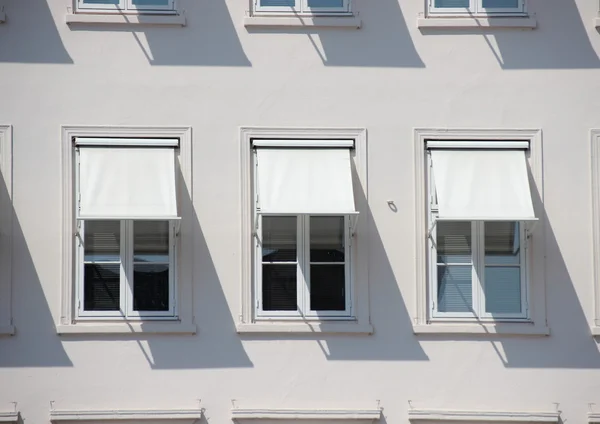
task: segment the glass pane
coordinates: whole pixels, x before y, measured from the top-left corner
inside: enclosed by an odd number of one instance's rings
[[[519,0],[482,0],[483,9],[484,8],[500,8],[498,9],[507,8],[518,8],[519,6]]]
[[[263,7],[294,7],[295,5],[295,0],[260,0],[260,6]]]
[[[345,265],[311,265],[310,270],[310,309],[313,311],[344,311],[346,306],[345,291]]]
[[[434,4],[436,8],[469,8],[469,4],[470,0],[435,0]]]
[[[472,312],[472,266],[437,266],[438,278],[438,300],[437,310],[440,312]]]
[[[344,0],[307,0],[308,7],[311,8],[343,8],[344,6]]]
[[[344,262],[345,251],[344,240],[344,216],[320,216],[318,217],[310,217],[310,262]]]
[[[168,265],[141,264],[135,264],[134,269],[133,298],[133,310],[138,311],[169,311],[169,269]]]
[[[120,221],[85,221],[84,226],[84,261],[88,262],[97,261],[110,261],[115,262],[120,261]]]
[[[169,221],[134,221],[134,262],[169,262]]]
[[[84,264],[84,310],[89,311],[118,311],[120,308],[120,264]]]
[[[266,311],[297,311],[297,286],[296,282],[297,276],[297,265],[263,265],[262,272],[262,300],[263,302],[262,309]]]
[[[437,259],[438,263],[471,263],[472,242],[471,237],[471,222],[449,222],[439,221],[436,225],[437,237]]]
[[[107,5],[117,5],[119,4],[119,0],[83,0],[83,4],[88,4]]]
[[[264,216],[262,219],[262,253],[264,262],[295,262],[297,259],[296,249],[297,243],[297,218],[294,216],[289,216],[283,217],[279,216]]]
[[[132,4],[137,7],[148,7],[155,6],[164,7],[169,5],[169,0],[132,0]]]
[[[485,258],[486,264],[520,264],[520,225],[516,222],[485,222]]]
[[[485,286],[486,312],[491,313],[521,313],[521,288],[520,267],[485,267]]]

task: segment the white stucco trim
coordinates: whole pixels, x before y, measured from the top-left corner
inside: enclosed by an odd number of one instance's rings
[[[203,414],[201,409],[173,409],[169,410],[50,410],[50,422],[57,422],[86,421],[107,421],[130,420],[140,421],[149,420],[169,420],[186,421],[192,423],[197,420],[201,419]]]
[[[408,417],[411,422],[418,422],[422,421],[429,422],[464,422],[515,423],[521,423],[525,424],[532,423],[558,423],[560,418],[560,413],[556,411],[548,412],[522,412],[508,411],[504,412],[488,411],[462,411],[440,410],[423,410],[413,409],[408,411]]]
[[[63,126],[61,146],[62,194],[62,242],[61,309],[61,313],[56,326],[57,334],[101,334],[154,333],[193,334],[197,331],[193,315],[193,223],[194,215],[192,199],[192,150],[191,127],[185,126],[161,127],[139,126]],[[178,257],[177,306],[178,321],[169,323],[156,320],[107,321],[79,321],[75,320],[74,236],[75,232],[74,175],[74,155],[73,140],[77,137],[146,138],[176,138],[180,140],[178,157],[181,181],[178,190],[179,194],[178,199],[181,217]]]
[[[492,323],[498,329],[496,334],[533,335],[549,335],[550,331],[547,327],[546,313],[545,262],[545,243],[543,205],[542,133],[540,129],[464,129],[442,128],[414,128],[415,206],[415,234],[416,242],[415,299],[413,321],[413,333],[418,334],[471,334],[478,335],[489,334],[486,330],[492,330],[492,326],[482,326],[476,322],[467,322],[454,325],[440,321],[431,321],[428,312],[427,230],[426,144],[427,140],[450,140],[525,141],[529,141],[528,160],[534,185],[540,198],[540,202],[534,201],[534,210],[540,219],[533,235],[528,254],[529,272],[529,295],[528,302],[531,320],[527,322],[506,324],[502,323]],[[511,328],[510,333],[502,330]]]
[[[423,29],[427,28],[434,29],[472,29],[476,28],[517,29],[535,29],[537,26],[537,20],[534,16],[522,17],[506,17],[488,18],[466,17],[456,18],[458,17],[442,17],[436,16],[434,17],[421,17],[417,18],[417,27]]]
[[[108,24],[129,25],[182,26],[186,26],[186,18],[184,14],[161,15],[151,14],[126,14],[104,13],[70,13],[66,15],[65,22],[68,24]]]
[[[13,189],[12,184],[12,125],[0,125],[0,183],[4,184],[5,190],[0,191],[0,303],[0,336],[5,335],[15,335],[15,329],[12,319],[12,236],[13,229],[12,224],[13,214],[12,193]]]
[[[244,27],[296,27],[300,28],[304,27],[317,28],[335,28],[360,29],[362,25],[362,20],[356,16],[322,17],[314,17],[292,16],[287,17],[277,16],[246,16],[243,21]]]
[[[288,128],[266,127],[241,127],[240,132],[240,171],[242,232],[241,236],[242,268],[240,298],[240,312],[236,325],[238,333],[332,333],[369,334],[373,332],[370,321],[369,304],[368,263],[368,205],[367,158],[367,133],[365,128]],[[365,198],[357,202],[358,218],[353,243],[353,283],[354,287],[353,308],[355,320],[346,322],[327,320],[309,322],[289,319],[281,320],[271,319],[257,320],[254,315],[253,274],[253,251],[252,247],[254,227],[253,210],[254,212],[253,195],[252,142],[253,138],[259,138],[283,140],[288,139],[308,139],[325,140],[348,139],[354,140],[353,156],[358,179],[354,183],[359,185]]]
[[[17,423],[19,419],[19,413],[15,411],[7,412],[4,411],[0,412],[0,423]]]
[[[591,331],[593,336],[600,336],[600,222],[597,221],[600,219],[600,129],[593,129],[590,131],[591,143],[591,155],[592,195],[592,217],[593,239],[593,252],[594,282],[593,286],[594,292],[594,312],[593,321],[591,324]]]
[[[379,419],[381,415],[381,409],[377,408],[371,409],[279,409],[273,408],[269,409],[257,408],[234,408],[231,412],[233,420],[317,420],[321,421],[326,420],[340,420],[349,421],[353,420],[368,421],[374,421]]]

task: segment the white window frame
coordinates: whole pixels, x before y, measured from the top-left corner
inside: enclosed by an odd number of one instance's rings
[[[415,176],[415,225],[416,231],[415,308],[413,318],[413,333],[418,334],[467,334],[490,335],[498,334],[515,335],[546,336],[550,333],[546,319],[545,254],[544,214],[540,212],[543,204],[542,161],[542,134],[540,129],[463,129],[441,128],[416,128],[414,132]],[[429,189],[427,147],[427,142],[432,140],[441,141],[453,141],[458,140],[493,144],[509,144],[515,141],[526,141],[530,144],[526,154],[529,165],[531,190],[534,209],[539,220],[528,241],[526,268],[528,283],[528,319],[505,320],[488,317],[481,319],[442,319],[432,316],[430,299],[433,294],[430,283],[430,247],[428,234],[430,230]]]
[[[60,315],[56,327],[58,334],[172,333],[181,334],[195,334],[197,329],[193,319],[193,225],[194,217],[192,193],[192,156],[191,127],[141,127],[97,126],[62,126],[62,178],[62,232],[61,253],[62,259],[61,282],[61,304]],[[134,317],[127,318],[109,317],[82,317],[78,315],[77,252],[75,238],[79,237],[76,210],[76,200],[77,186],[76,169],[77,157],[74,140],[81,137],[103,139],[103,143],[111,139],[115,141],[115,147],[122,144],[124,139],[131,140],[133,145],[150,145],[158,139],[179,139],[179,147],[176,151],[177,171],[177,194],[178,207],[181,218],[178,231],[179,236],[174,238],[177,254],[174,260],[173,275],[176,279],[176,288],[173,292],[176,297],[176,311],[173,317]]]
[[[242,127],[240,133],[242,228],[242,280],[239,321],[236,326],[238,333],[294,333],[313,334],[318,333],[371,334],[374,328],[370,325],[368,271],[368,228],[366,220],[368,215],[367,170],[367,142],[365,129],[343,128],[278,128]],[[353,289],[351,297],[351,305],[352,317],[301,317],[285,317],[265,319],[256,313],[256,293],[255,240],[256,222],[255,217],[254,176],[253,143],[255,139],[266,140],[273,140],[273,146],[292,141],[296,147],[333,147],[338,140],[354,140],[354,148],[351,152],[353,163],[353,178],[356,208],[359,214],[355,223],[350,256],[347,260],[351,269],[349,275],[352,279]]]
[[[297,227],[297,242],[296,246],[297,256],[297,261],[291,262],[274,262],[274,264],[297,264],[297,301],[298,309],[294,311],[267,311],[263,309],[262,288],[262,247],[260,241],[262,237],[262,217],[267,216],[284,216],[276,214],[264,214],[258,215],[255,209],[255,218],[258,223],[254,246],[255,248],[254,257],[256,261],[254,265],[254,283],[257,302],[255,311],[257,319],[296,319],[304,317],[310,319],[354,319],[352,312],[353,285],[351,261],[352,253],[351,220],[349,216],[337,215],[327,215],[344,217],[344,240],[345,294],[345,309],[341,311],[311,311],[310,306],[310,270],[312,263],[310,259],[310,218],[319,215],[288,215],[296,217]],[[339,266],[343,262],[319,262],[320,265],[334,264]]]
[[[88,311],[84,310],[85,300],[85,290],[84,269],[86,262],[84,258],[84,246],[82,242],[85,238],[85,223],[90,221],[78,221],[78,236],[76,240],[76,262],[77,266],[76,279],[77,318],[83,320],[93,318],[126,319],[130,320],[141,319],[176,319],[177,285],[176,253],[177,243],[176,225],[174,221],[169,221],[169,260],[167,264],[169,268],[169,309],[165,311],[133,311],[133,263],[133,257],[134,227],[136,220],[120,220],[120,238],[121,242],[120,251],[121,276],[120,281],[120,311]]]
[[[0,176],[4,188],[0,193],[0,336],[9,336],[15,334],[15,328],[13,324],[12,311],[12,225],[13,215],[12,192],[12,126],[8,125],[0,125]]]
[[[325,15],[329,14],[340,15],[338,14],[347,15],[352,15],[352,0],[344,0],[343,7],[339,8],[310,8],[308,5],[308,0],[295,0],[295,6],[291,7],[276,7],[260,6],[260,0],[253,0],[254,11],[256,15],[263,13],[267,14],[306,15]]]
[[[108,12],[121,13],[147,13],[151,14],[162,13],[176,13],[177,9],[176,0],[170,0],[167,6],[145,6],[139,7],[133,4],[133,0],[119,0],[118,5],[106,4],[88,4],[84,3],[84,0],[74,0],[75,4],[75,10],[81,12],[100,12],[104,13]]]
[[[453,16],[504,16],[527,15],[526,0],[519,0],[519,4],[517,8],[483,8],[483,0],[469,0],[470,7],[466,8],[443,8],[435,7],[435,0],[426,0],[427,2],[428,10],[430,15]]]

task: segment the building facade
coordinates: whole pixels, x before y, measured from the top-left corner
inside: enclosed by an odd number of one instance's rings
[[[0,0],[0,306],[0,421],[31,423],[194,423],[413,423],[600,422],[600,242],[600,81],[600,3],[591,0]]]

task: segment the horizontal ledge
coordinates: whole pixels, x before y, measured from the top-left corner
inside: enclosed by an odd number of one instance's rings
[[[105,146],[109,147],[126,146],[160,147],[179,147],[179,138],[112,138],[106,137],[102,138],[94,137],[76,137],[74,142],[76,146]]]
[[[520,29],[535,29],[537,26],[537,20],[533,17],[508,17],[486,18],[464,18],[442,17],[432,17],[424,18],[422,17],[417,19],[417,28],[448,29],[452,28],[459,29],[491,28]]]
[[[239,323],[236,327],[237,333],[243,334],[246,333],[258,333],[301,334],[354,334],[358,335],[362,334],[366,335],[374,333],[373,327],[369,324],[361,324],[352,322],[300,323],[286,323],[279,321],[271,323],[266,322],[254,323]]]
[[[183,14],[165,15],[133,15],[89,13],[72,13],[66,15],[66,24],[108,24],[131,25],[155,25],[186,26],[186,19]]]
[[[15,326],[13,325],[3,325],[5,326],[0,326],[0,336],[13,336],[15,333]]]
[[[591,328],[591,332],[593,336],[600,336],[600,326],[592,326]]]
[[[19,413],[14,411],[10,412],[0,412],[0,422],[3,423],[14,423],[18,422],[19,418]]]
[[[335,139],[313,140],[294,140],[290,139],[286,140],[276,139],[255,139],[251,142],[253,147],[278,147],[282,148],[289,147],[303,147],[326,148],[336,147],[345,148],[354,148],[354,139]]]
[[[426,148],[443,149],[443,148],[456,149],[499,149],[507,149],[511,150],[520,149],[529,149],[529,141],[465,141],[443,140],[431,140],[426,142]]]
[[[588,413],[588,423],[591,424],[595,424],[600,423],[600,413],[596,412],[592,412]]]
[[[274,420],[376,420],[380,418],[381,414],[381,409],[267,409],[245,408],[236,408],[232,410],[232,419],[236,420],[250,420],[254,419],[267,420],[267,419]]]
[[[54,410],[50,411],[50,420],[54,422],[61,421],[95,421],[104,420],[106,421],[113,420],[197,420],[202,418],[202,411],[198,409],[191,409],[187,410],[184,409],[180,410]]]
[[[492,422],[503,423],[507,422],[516,423],[558,423],[560,414],[556,411],[550,412],[506,412],[484,411],[458,411],[436,410],[417,410],[413,409],[408,411],[409,421],[442,421],[446,422],[450,421],[471,422]]]
[[[418,335],[423,334],[456,335],[466,334],[485,335],[527,336],[550,336],[550,329],[546,326],[537,326],[527,323],[510,323],[488,324],[452,324],[434,323],[430,324],[413,325],[413,333]]]
[[[357,29],[361,28],[362,23],[360,18],[353,16],[327,17],[298,17],[262,16],[252,16],[250,17],[245,17],[243,23],[245,27],[276,27],[317,28],[340,28]]]
[[[196,333],[197,329],[195,324],[179,323],[136,322],[120,323],[89,323],[79,322],[79,323],[67,325],[56,325],[57,334],[61,335],[78,334],[188,334],[192,335]]]

